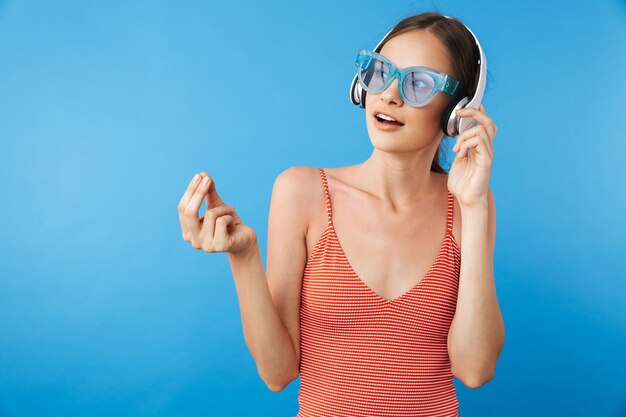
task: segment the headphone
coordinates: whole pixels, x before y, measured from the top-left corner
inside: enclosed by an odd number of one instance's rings
[[[464,24],[463,24],[472,35],[478,48],[480,54],[479,65],[479,74],[478,85],[475,93],[473,97],[467,96],[460,98],[454,96],[452,101],[447,108],[443,111],[440,122],[441,128],[445,135],[454,137],[479,123],[471,117],[459,117],[455,114],[457,110],[470,107],[478,109],[481,103],[485,91],[487,64],[484,53],[480,44],[477,38],[471,30]],[[353,104],[358,105],[362,108],[365,108],[365,97],[367,93],[362,87],[358,81],[358,72],[352,82],[350,92],[350,99]],[[393,29],[391,29],[379,43],[373,51],[380,52],[382,45]],[[460,21],[449,16],[443,16],[447,18]]]

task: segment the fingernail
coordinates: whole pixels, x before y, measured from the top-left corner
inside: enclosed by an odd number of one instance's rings
[[[199,175],[198,174],[194,174],[196,175],[192,178],[192,182],[195,182],[193,183],[197,182],[197,181],[199,177]]]
[[[209,178],[208,177],[204,177],[204,179],[202,181],[202,185],[207,185],[209,181]]]

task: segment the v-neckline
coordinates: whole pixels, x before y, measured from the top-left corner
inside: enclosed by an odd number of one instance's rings
[[[446,246],[450,240],[453,247],[456,251],[460,251],[459,247],[453,235],[452,228],[452,224],[454,205],[454,199],[452,193],[446,189],[447,201],[447,205],[446,226],[444,239],[440,246],[435,259],[426,272],[424,276],[409,289],[402,294],[392,299],[388,299],[380,295],[371,288],[355,271],[346,254],[342,244],[335,230],[334,221],[332,214],[332,204],[326,174],[324,168],[318,168],[321,176],[326,199],[327,217],[327,227],[315,246],[311,257],[324,237],[328,238],[330,234],[327,235],[328,229],[331,228],[332,235],[337,243],[339,249],[340,255],[347,265],[351,273],[362,287],[366,289],[370,294],[380,302],[386,305],[392,305],[404,299],[412,293],[422,287],[424,282],[433,275],[434,270],[438,264]]]
[[[341,256],[348,266],[351,273],[361,285],[363,287],[381,302],[389,305],[396,303],[405,298],[410,294],[420,288],[425,280],[432,276],[433,271],[439,262],[440,258],[444,252],[445,247],[448,239],[452,239],[454,241],[452,234],[448,233],[446,228],[446,233],[442,243],[439,248],[438,252],[434,261],[425,274],[416,284],[402,294],[392,299],[388,299],[375,292],[356,272],[348,259],[341,242],[335,231],[334,224],[332,222],[327,226],[330,226],[332,235],[337,243]]]

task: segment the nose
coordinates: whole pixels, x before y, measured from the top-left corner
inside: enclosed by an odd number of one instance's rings
[[[396,75],[391,82],[385,90],[381,92],[381,99],[388,103],[393,103],[397,104],[402,101],[401,97],[399,93],[399,79]]]

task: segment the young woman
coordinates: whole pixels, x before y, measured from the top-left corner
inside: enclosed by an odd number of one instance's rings
[[[504,325],[496,295],[493,270],[495,235],[495,202],[488,185],[494,153],[493,142],[498,129],[482,106],[459,111],[459,117],[470,117],[480,123],[458,135],[453,149],[456,154],[448,174],[439,164],[439,146],[444,135],[440,123],[442,113],[454,97],[438,90],[424,106],[408,105],[395,78],[382,92],[365,94],[365,118],[373,150],[368,160],[356,165],[335,168],[291,167],[280,174],[275,181],[270,208],[266,273],[263,268],[255,232],[219,197],[214,181],[204,172],[195,175],[178,205],[184,240],[207,252],[227,252],[239,299],[245,340],[256,362],[260,376],[272,391],[280,391],[300,375],[299,416],[457,416],[459,410],[453,376],[474,389],[492,379],[504,341]],[[459,81],[470,97],[475,91],[478,72],[475,41],[463,23],[432,12],[405,18],[390,33],[379,51],[380,68],[423,66]],[[197,213],[206,195],[208,209],[201,219]],[[414,88],[432,88],[421,84],[418,80]],[[388,73],[369,74],[384,78]]]

